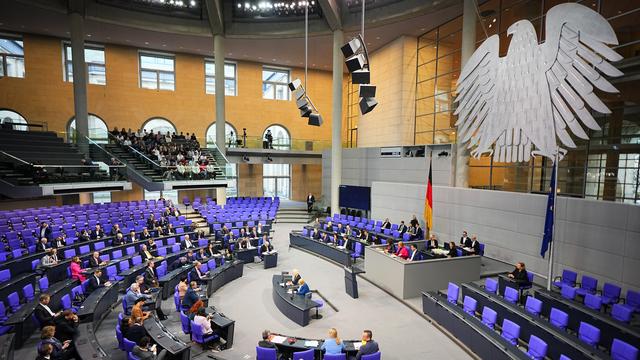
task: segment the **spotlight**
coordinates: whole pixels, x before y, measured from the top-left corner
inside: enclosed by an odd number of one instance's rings
[[[375,98],[370,97],[372,98],[362,98],[359,103],[362,116],[366,114],[375,108],[378,103],[375,99]]]
[[[368,69],[360,69],[362,70],[357,70],[353,72],[352,73],[352,84],[369,84],[370,80],[370,73]]]
[[[309,117],[312,111],[308,106],[304,106],[303,108],[300,108],[300,111],[301,117]]]
[[[342,51],[345,58],[348,58],[355,54],[361,47],[361,43],[359,38],[354,38],[342,47],[341,50]]]
[[[243,155],[242,158],[243,161],[248,162],[250,161],[250,159],[247,155]]]
[[[365,84],[361,84],[359,87],[359,97],[364,98],[371,98],[375,97],[376,91],[376,87],[375,85]]]
[[[309,103],[305,97],[302,97],[296,100],[296,104],[299,109],[302,109],[309,106]]]
[[[269,154],[267,154],[266,157],[266,161],[269,162],[273,162],[273,160]]]
[[[292,94],[296,100],[301,98],[305,95],[305,91],[304,88],[300,87],[292,91]]]
[[[294,80],[288,84],[289,88],[291,91],[295,91],[296,89],[300,88],[302,84],[300,79],[296,79]]]
[[[323,122],[323,120],[320,114],[318,113],[311,113],[309,116],[308,125],[317,126],[321,126]]]
[[[351,57],[346,60],[346,65],[350,73],[363,69],[363,68],[365,64],[365,58],[363,54],[358,54]]]
[[[450,154],[446,151],[441,151],[443,152],[438,153],[438,157],[448,157],[449,155]]]

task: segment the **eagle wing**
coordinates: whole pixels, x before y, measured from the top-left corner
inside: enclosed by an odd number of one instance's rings
[[[624,75],[609,62],[621,61],[622,57],[608,46],[618,44],[616,35],[609,23],[601,15],[587,7],[572,3],[566,3],[554,7],[548,11],[545,24],[546,42],[541,45],[546,71],[546,77],[552,104],[555,132],[563,146],[572,148],[576,147],[566,127],[578,138],[589,139],[582,125],[593,130],[600,130],[600,127],[591,114],[589,108],[601,113],[607,114],[611,112],[594,92],[594,87],[609,93],[619,92],[602,74],[613,78]]]

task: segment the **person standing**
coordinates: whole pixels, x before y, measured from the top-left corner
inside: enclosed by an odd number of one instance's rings
[[[311,213],[313,206],[315,202],[315,198],[313,194],[311,193],[309,193],[307,197],[306,203],[307,201],[307,207],[308,213]]]

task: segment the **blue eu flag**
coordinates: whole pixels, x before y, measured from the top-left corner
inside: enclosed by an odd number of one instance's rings
[[[545,221],[544,233],[540,255],[544,258],[549,246],[552,241],[553,235],[554,220],[555,204],[556,193],[555,189],[556,175],[556,167],[554,163],[551,177],[550,188],[547,205]]]

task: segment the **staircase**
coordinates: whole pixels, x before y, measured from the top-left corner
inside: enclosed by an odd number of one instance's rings
[[[137,157],[132,153],[128,151],[119,145],[115,144],[104,144],[105,149],[113,154],[121,161],[122,161],[137,172],[142,174],[145,177],[155,182],[159,182],[163,180],[162,171],[153,169],[152,166]]]
[[[199,212],[195,211],[192,207],[186,207],[182,204],[180,204],[179,209],[182,214],[185,215],[188,220],[192,220],[196,227],[195,231],[204,231],[205,235],[210,235],[210,229],[208,224],[205,218],[201,216]]]
[[[301,202],[297,202],[282,200],[279,209],[276,215],[275,221],[279,223],[304,224],[308,224],[312,219],[312,214],[308,214],[306,204]]]

